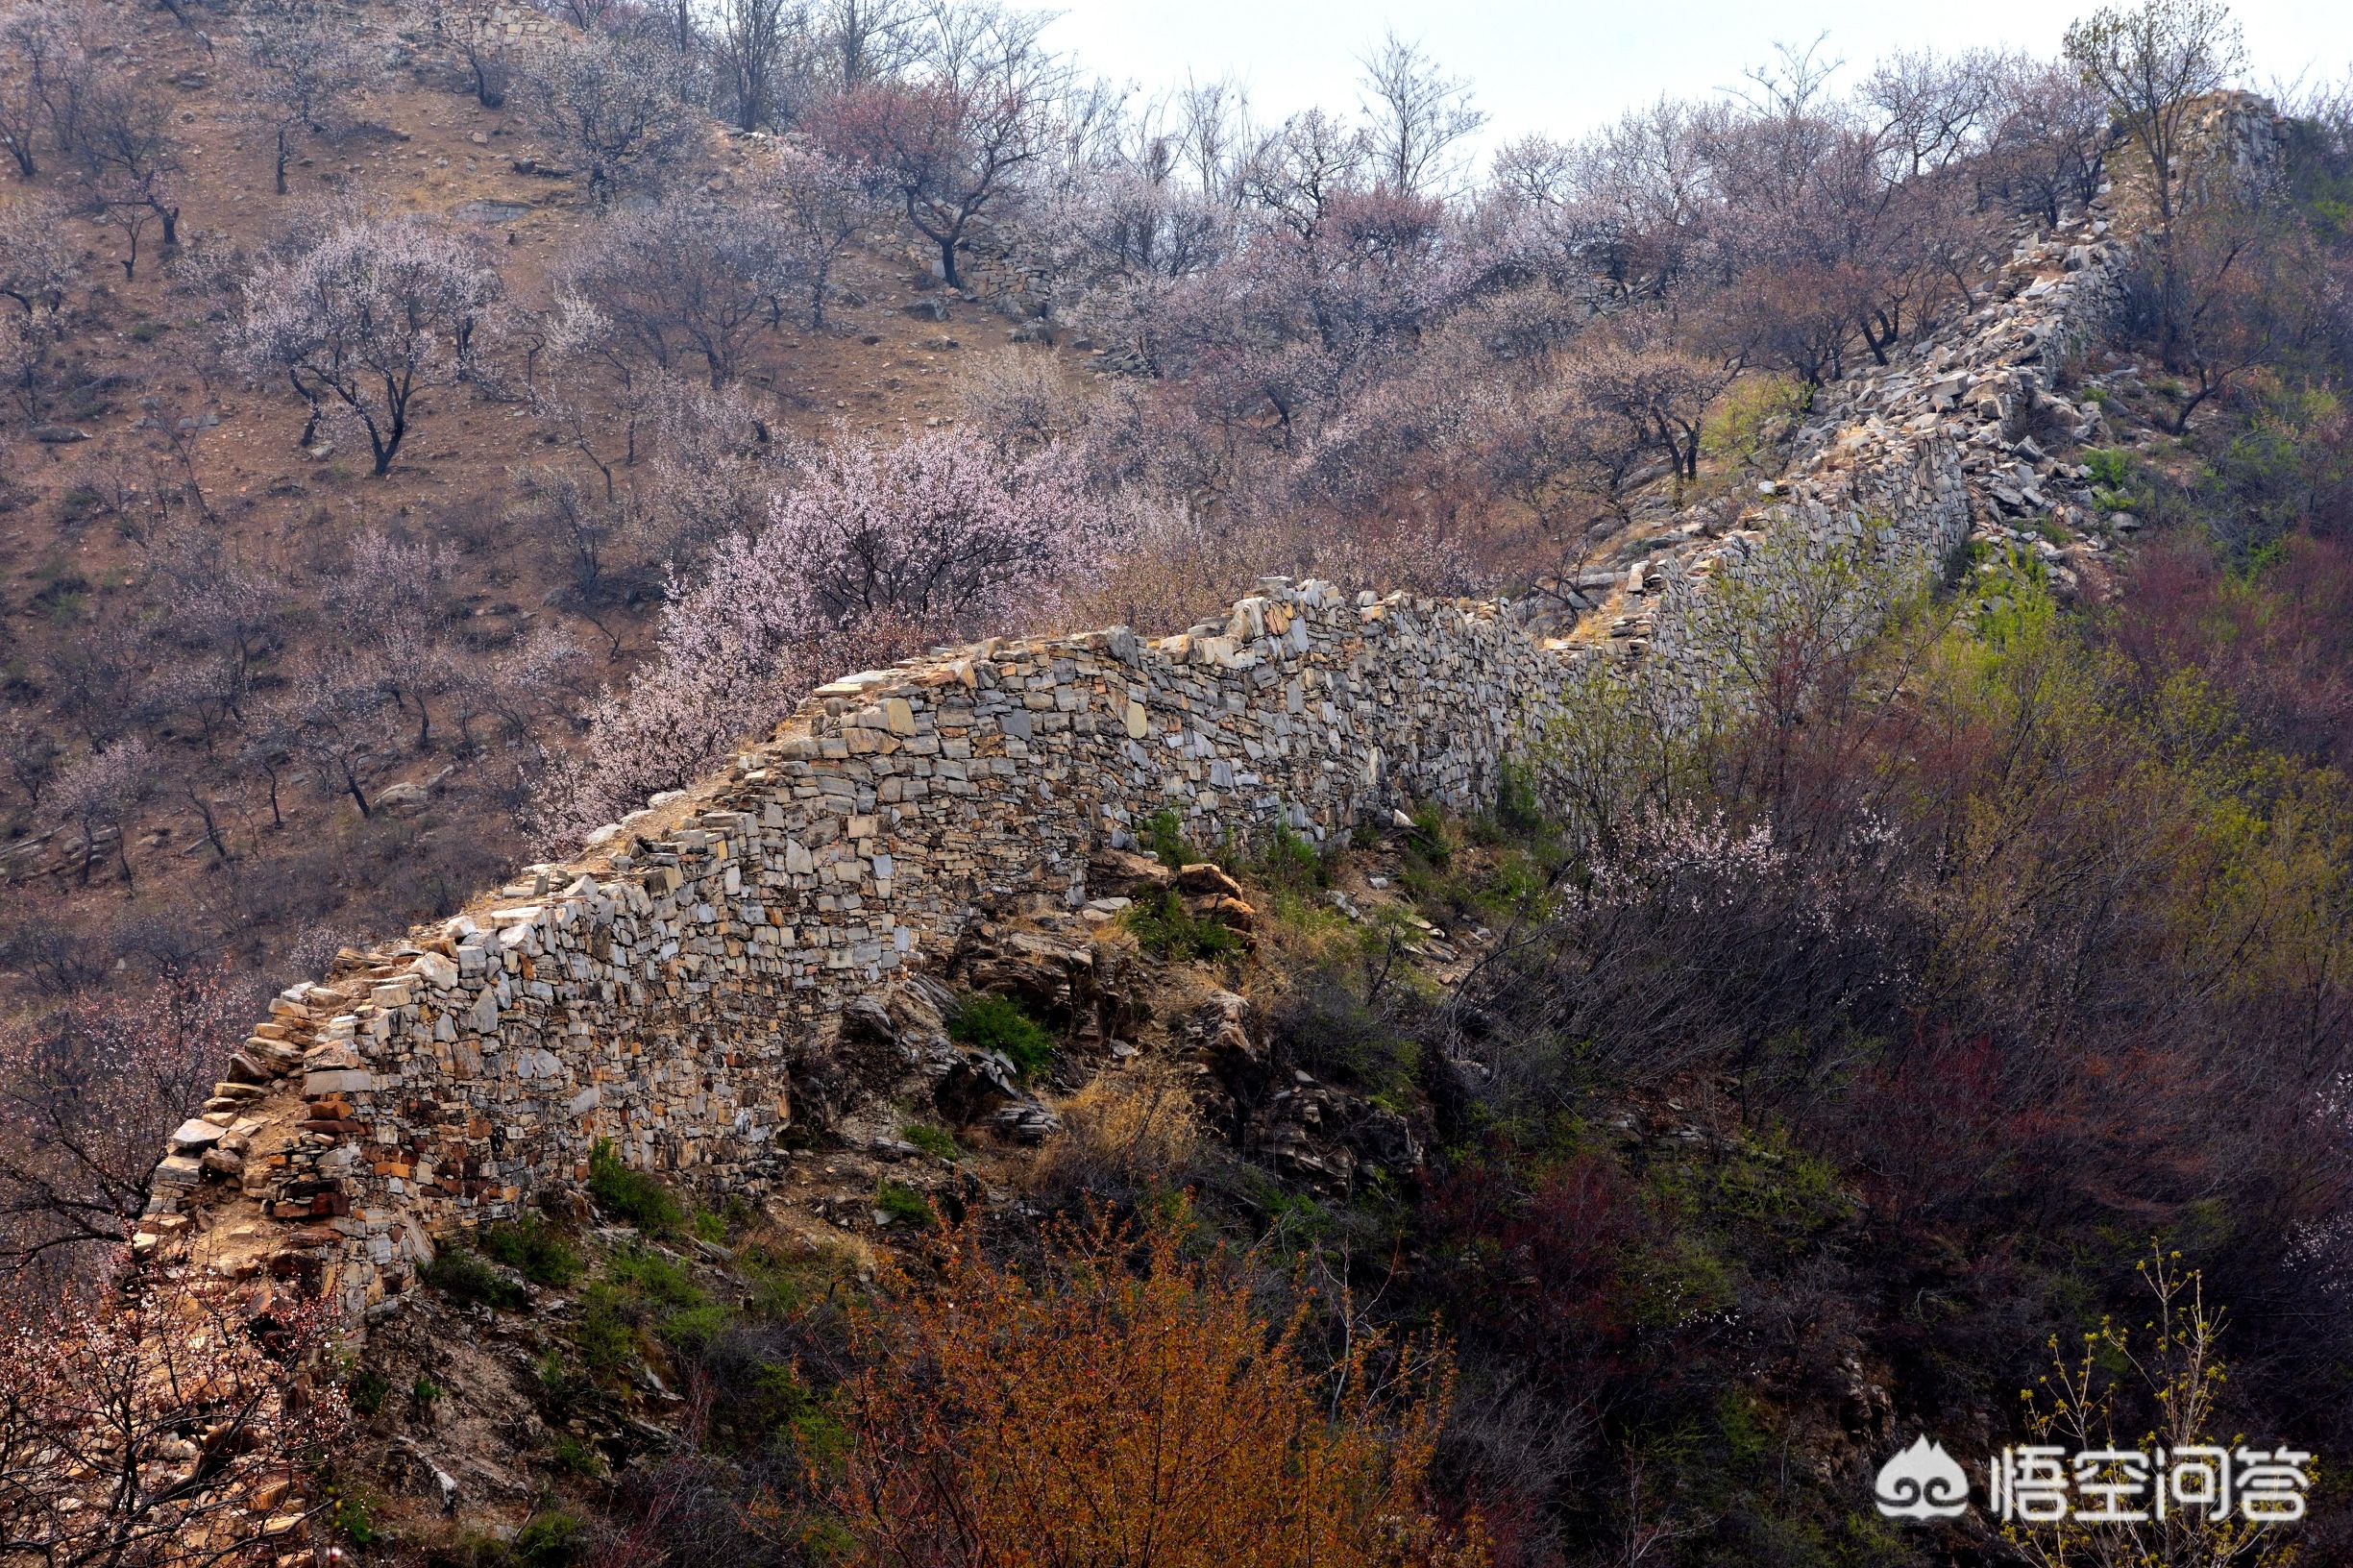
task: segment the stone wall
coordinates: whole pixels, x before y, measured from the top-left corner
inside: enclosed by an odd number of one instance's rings
[[[2060,450],[2101,434],[2099,409],[2061,390],[2073,357],[2112,307],[2127,255],[2097,212],[2064,233],[2024,238],[1971,308],[1892,363],[1832,388],[1784,477],[1730,525],[1695,513],[1572,638],[1542,638],[1510,603],[1346,597],[1328,584],[1269,579],[1221,620],[1154,642],[1118,628],[1061,639],[984,643],[832,683],[722,774],[599,832],[576,861],[538,867],[469,910],[282,993],[199,1115],[174,1134],[135,1248],[205,1259],[223,1272],[312,1272],[355,1312],[404,1283],[439,1235],[516,1212],[547,1182],[578,1180],[601,1139],[633,1164],[757,1192],[795,1113],[796,1078],[846,1005],[952,944],[982,913],[1029,898],[1083,903],[1091,854],[1132,845],[1144,819],[1170,809],[1198,843],[1288,827],[1324,841],[1411,797],[1469,808],[1491,796],[1507,761],[1551,710],[1571,670],[1591,661],[1657,682],[1687,714],[1720,685],[1744,635],[1835,555],[1866,554],[1885,570],[1853,577],[1861,596],[1949,571],[1973,535],[2060,553],[2028,521],[2054,523],[2096,550],[2089,475]]]
[[[581,1178],[594,1142],[610,1138],[628,1162],[756,1191],[821,1021],[906,964],[944,950],[978,911],[1031,896],[1082,903],[1090,852],[1132,845],[1143,819],[1172,809],[1197,841],[1264,832],[1277,822],[1322,840],[1408,796],[1467,807],[1491,793],[1510,744],[1559,686],[1557,657],[1493,604],[1346,597],[1327,584],[1270,581],[1223,620],[1156,643],[1119,629],[1063,639],[982,644],[822,687],[772,740],[740,755],[726,773],[600,832],[579,860],[537,869],[471,911],[284,992],[236,1061],[215,1102],[178,1134],[158,1177],[141,1250],[206,1223],[234,1191],[285,1230],[260,1265],[320,1271],[353,1310],[400,1286],[439,1232],[513,1213],[546,1180]],[[290,1137],[257,1139],[253,1103],[298,1074],[302,1112]]]

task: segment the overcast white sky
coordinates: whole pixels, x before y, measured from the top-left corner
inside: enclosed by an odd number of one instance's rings
[[[1776,41],[1805,42],[1826,28],[1829,49],[1856,67],[1889,49],[2005,45],[2054,54],[2066,21],[2093,7],[2083,0],[1610,0],[1606,5],[1511,0],[1043,0],[1064,13],[1049,35],[1093,73],[1153,91],[1194,75],[1232,75],[1248,85],[1256,112],[1266,122],[1313,104],[1350,110],[1356,102],[1357,59],[1389,27],[1421,42],[1453,73],[1474,79],[1478,104],[1491,115],[1489,146],[1539,130],[1564,135],[1585,131],[1662,93],[1696,95],[1736,82],[1744,66],[1767,57]],[[2237,0],[2256,86],[2306,72],[2341,77],[2353,70],[2353,0]]]

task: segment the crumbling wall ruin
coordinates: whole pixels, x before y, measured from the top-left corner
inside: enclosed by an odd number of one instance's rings
[[[831,683],[719,775],[599,832],[576,860],[534,869],[465,912],[282,993],[200,1115],[174,1133],[135,1245],[141,1254],[203,1259],[225,1273],[311,1273],[354,1313],[406,1283],[440,1235],[515,1212],[548,1182],[578,1180],[601,1139],[632,1163],[756,1192],[795,1115],[796,1076],[844,1006],[950,946],[982,913],[1026,899],[1084,902],[1090,854],[1132,844],[1147,817],[1175,810],[1190,839],[1251,838],[1277,823],[1324,841],[1411,797],[1465,808],[1486,799],[1580,665],[1656,679],[1688,713],[1723,679],[1727,583],[1770,605],[1791,570],[1859,549],[1898,575],[1940,575],[1973,534],[2057,549],[2022,526],[2043,517],[2092,536],[2089,475],[2055,449],[2100,435],[2099,409],[2063,391],[2061,369],[2111,308],[2128,255],[2096,212],[2065,233],[2025,239],[1970,311],[1890,365],[1844,383],[1781,479],[1728,530],[1703,518],[1628,573],[1605,636],[1542,637],[1513,603],[1345,596],[1329,584],[1270,579],[1220,620],[1153,642],[1119,628],[1063,638],[983,643]]]
[[[1346,597],[1326,583],[1271,580],[1220,622],[1153,643],[1118,629],[1066,638],[981,644],[821,687],[773,738],[740,754],[725,773],[601,831],[578,860],[537,869],[472,910],[281,995],[205,1113],[176,1133],[142,1230],[144,1251],[221,1222],[222,1198],[259,1206],[273,1237],[238,1266],[319,1273],[354,1311],[403,1284],[440,1232],[514,1213],[546,1181],[582,1178],[593,1143],[610,1138],[627,1161],[756,1191],[822,1020],[911,962],[944,950],[980,911],[1028,897],[1083,902],[1089,853],[1132,843],[1143,819],[1173,809],[1196,839],[1265,832],[1274,822],[1324,839],[1407,796],[1466,807],[1492,793],[1507,752],[1559,685],[1558,658],[1495,604]],[[300,1089],[300,1120],[269,1140],[255,1109],[281,1077]]]

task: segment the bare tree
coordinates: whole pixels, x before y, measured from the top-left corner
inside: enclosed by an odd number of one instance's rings
[[[562,270],[559,285],[565,293],[598,301],[600,312],[658,366],[669,370],[682,352],[700,355],[714,388],[734,380],[744,343],[772,314],[769,306],[789,282],[791,238],[776,226],[781,213],[765,202],[729,203],[677,196],[640,210],[618,213],[593,232]]]
[[[0,370],[29,419],[38,420],[42,414],[41,375],[51,349],[61,335],[67,295],[78,274],[78,257],[63,224],[64,205],[44,193],[34,193],[0,208]]]
[[[155,763],[144,741],[133,735],[92,751],[61,771],[53,789],[53,803],[60,818],[82,835],[81,882],[86,887],[102,845],[112,843],[122,877],[126,885],[134,880],[124,837],[129,815],[156,789]]]
[[[74,1311],[55,1303],[14,1316],[0,1342],[12,1372],[0,1395],[0,1517],[17,1560],[59,1568],[137,1563],[161,1568],[222,1568],[255,1559],[250,1503],[259,1487],[321,1462],[349,1413],[339,1393],[324,1385],[320,1364],[334,1317],[326,1304],[281,1291],[245,1299],[184,1280],[154,1280],[138,1292],[91,1311]],[[298,1524],[312,1511],[296,1492],[282,1505]]]
[[[2143,315],[2166,311],[2180,375],[2170,425],[2174,434],[2187,435],[2194,412],[2257,366],[2281,363],[2341,330],[2346,305],[2342,281],[2330,269],[2323,250],[2294,211],[2263,197],[2245,196],[2202,202],[2182,213],[2169,256],[2158,261],[2163,273],[2127,291],[2127,320],[2133,315],[2134,294],[2142,295]]]
[[[1859,106],[1872,119],[1871,127],[1891,179],[1900,181],[1930,174],[1982,151],[1999,109],[2007,60],[1981,50],[1948,57],[1924,50],[1897,52],[1880,61],[1859,89]]]
[[[518,499],[506,515],[527,534],[543,540],[566,565],[572,579],[572,598],[590,616],[605,595],[607,570],[613,546],[626,527],[622,502],[610,488],[596,494],[576,472],[545,465],[519,468],[512,476]]]
[[[101,79],[78,95],[73,142],[85,166],[93,216],[124,233],[130,245],[123,261],[126,280],[135,278],[141,234],[151,222],[159,224],[164,248],[176,247],[185,172],[181,150],[171,133],[172,111],[148,82],[118,74]]]
[[[787,145],[756,172],[751,187],[752,199],[768,206],[772,214],[772,225],[783,246],[780,281],[796,290],[806,308],[806,319],[812,331],[824,329],[824,305],[832,293],[835,269],[855,234],[876,218],[876,210],[856,169],[820,149]]]
[[[2067,210],[2085,208],[2099,192],[2111,133],[2107,100],[2076,68],[2061,63],[2020,61],[2008,71],[1986,159],[1985,183],[2018,209],[2036,214],[2054,228]]]
[[[974,218],[1003,205],[1019,172],[1043,156],[1055,100],[1067,84],[1068,68],[1039,41],[1047,17],[978,4],[934,7],[920,51],[921,74],[914,84],[873,83],[849,92],[832,107],[819,129],[828,148],[863,169],[871,187],[899,206],[910,224],[938,248],[942,280],[953,288],[964,284],[956,253]]]
[[[2185,131],[2198,99],[2231,85],[2244,70],[2245,55],[2239,28],[2222,0],[2143,0],[2137,5],[2105,7],[2069,26],[2063,42],[2067,58],[2107,99],[2110,109],[2149,159],[2153,196],[2161,222],[2169,226],[2177,216]]]
[[[300,441],[307,446],[325,419],[343,416],[359,424],[372,445],[375,476],[385,475],[409,430],[417,396],[430,388],[455,386],[471,375],[489,312],[501,294],[500,277],[469,240],[429,219],[409,216],[344,221],[307,247],[258,267],[245,287],[245,319],[233,330],[233,349],[254,375],[284,376],[311,408]]]
[[[806,0],[719,0],[714,15],[711,43],[724,112],[739,129],[748,131],[790,125],[808,105],[810,24]]]
[[[411,19],[436,43],[465,64],[477,101],[484,108],[502,108],[513,72],[506,49],[480,0],[405,0]]]
[[[281,747],[270,770],[288,765],[307,773],[323,795],[347,795],[364,819],[375,815],[369,793],[380,763],[397,749],[398,742],[377,681],[348,659],[313,656],[287,670],[283,690],[268,704],[254,731]]]
[[[448,546],[396,536],[372,527],[354,539],[346,564],[327,584],[326,602],[357,657],[354,674],[369,678],[402,714],[413,706],[417,722],[414,747],[421,752],[432,747],[431,701],[446,693],[461,674],[445,636],[456,611],[451,588],[457,563]]]
[[[56,1279],[88,1278],[105,1253],[123,1244],[145,1200],[164,1138],[218,1076],[245,1020],[250,999],[217,968],[171,972],[142,995],[84,994],[46,1017],[13,1019],[0,1029],[0,1106],[6,1108],[6,1133],[0,1136],[0,1273],[40,1268]]]
[[[823,68],[837,90],[850,90],[896,76],[912,60],[921,12],[914,0],[821,0],[812,23]]]
[[[354,95],[371,85],[378,74],[376,61],[342,12],[324,8],[317,0],[277,0],[248,8],[241,16],[247,71],[246,112],[273,139],[275,188],[282,196],[287,192],[286,171],[297,131],[327,134]]]
[[[2141,0],[2138,5],[2106,7],[2069,26],[2063,41],[2067,58],[2107,100],[2111,111],[2146,157],[2159,227],[2154,237],[2159,257],[2159,348],[2169,368],[2182,369],[2188,331],[2181,258],[2174,233],[2183,196],[2185,138],[2197,99],[2226,86],[2244,71],[2245,57],[2239,28],[2221,0]]]
[[[26,805],[38,809],[45,790],[56,774],[60,747],[45,725],[28,721],[22,714],[12,714],[0,722],[0,763],[25,798]]]
[[[1703,422],[1708,407],[1731,378],[1721,362],[1711,362],[1675,342],[1669,322],[1654,318],[1631,320],[1580,342],[1571,352],[1562,379],[1571,395],[1589,411],[1615,422],[1654,454],[1667,461],[1680,485],[1697,478]]]
[[[579,294],[560,289],[551,308],[530,318],[535,341],[527,357],[526,388],[531,410],[557,442],[590,461],[601,473],[607,502],[614,498],[617,465],[634,465],[640,457],[640,428],[660,404],[673,379],[645,364],[633,346],[604,314]],[[606,453],[607,434],[617,423],[623,449],[617,456]]]
[[[526,61],[525,75],[537,126],[583,166],[591,193],[600,208],[609,208],[619,191],[656,184],[675,161],[691,153],[704,135],[699,115],[689,107],[680,58],[674,50],[591,34],[554,40],[541,47]]]
[[[30,180],[38,175],[39,135],[44,126],[55,126],[51,108],[71,70],[76,51],[73,21],[59,0],[15,0],[0,8],[0,59],[10,63],[0,74],[0,145],[15,163],[19,179]]]
[[[1461,174],[1461,144],[1486,124],[1487,115],[1472,106],[1470,84],[1464,79],[1447,77],[1417,42],[1408,42],[1391,30],[1373,52],[1362,58],[1361,110],[1367,125],[1379,178],[1393,190],[1408,196],[1449,192]]]

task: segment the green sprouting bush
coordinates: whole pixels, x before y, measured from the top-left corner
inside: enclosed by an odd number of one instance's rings
[[[363,1495],[353,1493],[336,1498],[329,1520],[330,1528],[340,1532],[355,1546],[365,1547],[375,1543],[380,1535],[373,1520],[370,1499]]]
[[[902,1184],[886,1179],[878,1183],[874,1206],[895,1222],[919,1227],[929,1227],[934,1221],[933,1211],[928,1201],[920,1193]]]
[[[633,1246],[617,1253],[606,1262],[605,1280],[657,1309],[678,1311],[703,1306],[708,1298],[684,1264],[656,1251]]]
[[[1188,863],[1189,849],[1183,838],[1181,819],[1174,809],[1164,809],[1143,820],[1139,825],[1139,843],[1143,849],[1173,870]]]
[[[1436,804],[1425,802],[1411,813],[1411,827],[1406,831],[1407,847],[1434,869],[1443,870],[1450,865],[1455,847],[1444,815]]]
[[[951,1160],[960,1159],[964,1151],[951,1133],[938,1126],[920,1122],[904,1124],[899,1133],[903,1140],[938,1158]]]
[[[601,1458],[593,1447],[576,1435],[566,1434],[557,1439],[552,1450],[552,1458],[559,1467],[573,1474],[593,1479],[602,1473],[603,1465]]]
[[[412,1384],[410,1395],[413,1404],[421,1410],[429,1411],[431,1408],[446,1392],[427,1375],[419,1374]]]
[[[732,1308],[723,1303],[705,1302],[671,1312],[660,1321],[657,1332],[667,1344],[691,1354],[699,1353],[722,1337],[735,1322],[736,1314]]]
[[[600,1139],[591,1152],[589,1191],[601,1210],[643,1232],[658,1236],[676,1235],[687,1219],[686,1210],[656,1177],[623,1164],[610,1139]]]
[[[1253,869],[1260,879],[1276,888],[1293,892],[1311,890],[1323,886],[1328,880],[1328,869],[1313,841],[1293,831],[1287,823],[1276,822]]]
[[[356,1368],[349,1376],[345,1384],[347,1398],[352,1408],[364,1416],[372,1416],[380,1412],[391,1387],[389,1381],[374,1369]]]
[[[528,1293],[521,1284],[507,1276],[468,1246],[451,1244],[419,1270],[420,1278],[429,1286],[457,1298],[478,1302],[502,1311],[517,1311],[528,1301]]]
[[[519,1531],[513,1540],[513,1556],[527,1568],[566,1568],[579,1557],[585,1542],[586,1529],[576,1516],[562,1510],[551,1510],[532,1516]]]
[[[999,1052],[1011,1061],[1024,1081],[1034,1077],[1049,1066],[1059,1042],[1045,1028],[1030,1017],[1014,998],[993,993],[974,992],[960,998],[945,1020],[950,1039],[970,1048]]]
[[[1338,973],[1321,972],[1303,976],[1279,1003],[1272,1023],[1289,1061],[1320,1076],[1356,1086],[1371,1097],[1395,1105],[1409,1102],[1422,1059],[1418,1044]]]
[[[727,1234],[727,1221],[722,1214],[708,1210],[698,1210],[693,1215],[689,1228],[692,1235],[699,1240],[714,1243],[724,1243]]]
[[[2088,470],[2094,484],[2110,489],[2120,489],[2126,483],[2131,472],[2130,454],[2119,448],[2091,448],[2079,453],[2080,464]]]
[[[1742,379],[1726,391],[1703,423],[1702,449],[1710,457],[1751,468],[1767,467],[1775,447],[1803,415],[1811,400],[1804,386],[1779,375]]]
[[[484,1256],[517,1270],[533,1283],[559,1288],[570,1285],[579,1274],[583,1263],[577,1252],[550,1225],[535,1215],[499,1223],[486,1227],[476,1245]]]
[[[829,1403],[787,1361],[762,1361],[748,1380],[751,1406],[759,1428],[787,1439],[803,1460],[826,1467],[845,1457],[852,1441],[849,1432]]]
[[[858,1270],[856,1256],[837,1249],[791,1256],[764,1243],[752,1242],[744,1247],[736,1259],[736,1268],[752,1286],[743,1309],[748,1316],[760,1321],[784,1321],[799,1314]]]
[[[636,1357],[636,1337],[630,1301],[625,1293],[602,1283],[589,1286],[581,1297],[581,1311],[571,1335],[583,1363],[593,1378],[609,1379],[622,1374]]]
[[[1227,927],[1215,921],[1196,918],[1189,912],[1175,890],[1164,890],[1159,895],[1137,900],[1122,916],[1122,922],[1145,951],[1159,958],[1185,961],[1218,956],[1238,950],[1239,939]]]
[[[1469,824],[1476,841],[1490,845],[1519,844],[1538,852],[1550,850],[1556,842],[1557,830],[1546,810],[1530,769],[1516,764],[1506,764],[1500,775],[1495,798],[1488,811]]]
[[[573,1329],[573,1340],[591,1375],[607,1380],[626,1372],[638,1357],[640,1330],[648,1330],[673,1343],[700,1344],[724,1327],[727,1310],[716,1307],[683,1263],[651,1248],[632,1245],[607,1258],[600,1278],[580,1291],[581,1311]]]

